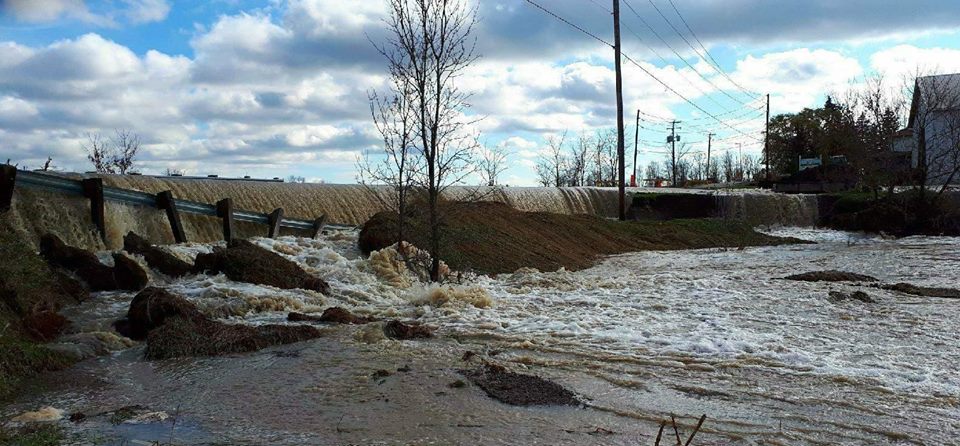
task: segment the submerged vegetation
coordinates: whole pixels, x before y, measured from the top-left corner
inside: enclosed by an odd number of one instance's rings
[[[669,250],[756,246],[796,243],[800,240],[774,237],[759,233],[745,223],[715,219],[698,219],[659,221],[615,221],[588,215],[566,215],[519,211],[501,203],[478,202],[474,203],[445,203],[447,219],[444,223],[443,260],[453,269],[488,274],[507,273],[526,267],[545,271],[558,269],[577,270],[591,267],[600,256],[645,250]],[[363,228],[359,241],[362,251],[369,252],[395,244],[397,215],[388,212],[376,214]],[[424,213],[414,206],[408,217],[407,241],[415,245],[426,242]]]

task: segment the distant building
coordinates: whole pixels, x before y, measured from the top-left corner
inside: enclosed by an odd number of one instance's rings
[[[926,165],[928,184],[960,183],[958,176],[952,175],[960,165],[960,73],[921,77],[916,80],[907,129],[898,132],[893,143],[893,152],[909,152],[913,169]],[[925,154],[920,151],[921,137],[925,143]]]

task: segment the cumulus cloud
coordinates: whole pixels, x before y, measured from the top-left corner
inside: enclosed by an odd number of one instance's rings
[[[0,4],[0,11],[20,21],[31,23],[39,23],[52,22],[60,20],[74,20],[96,26],[117,26],[117,17],[122,17],[133,24],[138,24],[162,21],[166,19],[171,7],[167,0],[123,0],[117,5],[108,4],[108,8],[103,11],[95,13],[91,11],[85,0],[3,0]]]

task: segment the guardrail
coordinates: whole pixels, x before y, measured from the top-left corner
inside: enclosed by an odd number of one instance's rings
[[[103,238],[107,237],[104,204],[106,200],[164,210],[167,216],[177,243],[186,243],[187,239],[180,220],[180,213],[208,216],[222,219],[224,239],[228,241],[234,239],[234,225],[236,221],[268,225],[267,236],[273,238],[278,237],[280,228],[286,228],[304,231],[312,231],[313,237],[317,237],[325,227],[340,229],[350,229],[354,226],[326,224],[326,214],[311,221],[298,219],[284,218],[283,209],[279,208],[268,214],[234,209],[232,198],[225,198],[214,204],[203,203],[175,198],[170,190],[154,194],[133,190],[104,186],[101,178],[72,179],[53,174],[18,170],[13,166],[0,164],[0,211],[6,211],[11,207],[14,188],[19,187],[43,190],[70,195],[82,196],[90,200],[91,208],[91,219]]]

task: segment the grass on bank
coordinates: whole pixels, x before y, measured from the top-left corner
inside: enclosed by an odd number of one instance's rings
[[[15,429],[8,430],[0,427],[0,446],[58,446],[64,442],[65,436],[62,430],[58,426],[50,424],[34,424]]]
[[[672,250],[771,245],[796,243],[800,240],[774,237],[759,233],[745,223],[715,219],[621,222],[588,215],[566,215],[519,211],[501,203],[480,202],[476,203],[445,203],[445,223],[441,258],[456,270],[492,274],[512,272],[525,266],[547,271],[563,268],[577,270],[591,267],[601,256],[646,250]],[[364,227],[360,239],[361,249],[367,252],[395,244],[396,215],[389,213],[376,214]],[[416,246],[426,248],[428,244],[425,215],[416,210],[412,215],[406,238]]]
[[[37,253],[34,247],[16,232],[5,216],[0,218],[0,401],[9,398],[20,379],[40,372],[61,369],[71,364],[69,359],[27,339],[22,333],[21,320],[32,309],[54,305],[67,299],[59,289],[53,273]]]

